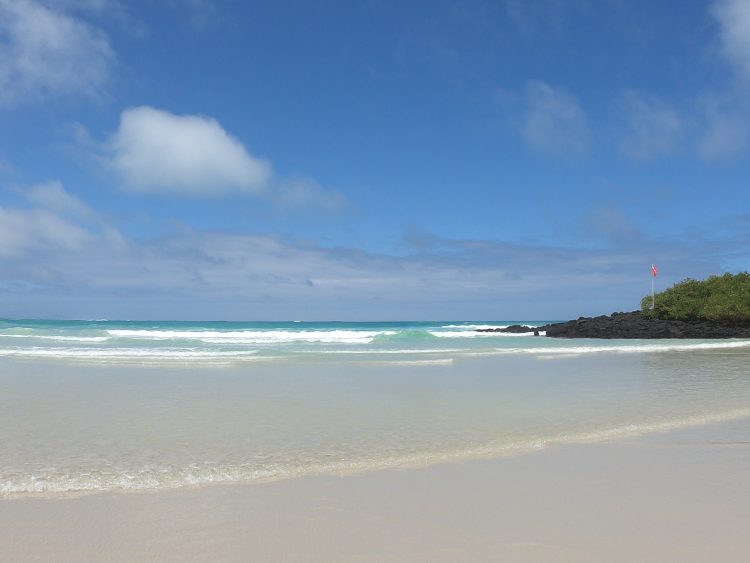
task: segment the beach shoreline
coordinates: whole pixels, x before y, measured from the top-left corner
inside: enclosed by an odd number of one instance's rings
[[[135,494],[106,493],[66,498],[17,498],[0,500],[0,559],[12,561],[379,561],[383,560],[644,561],[744,561],[750,554],[745,522],[750,521],[750,487],[744,478],[750,465],[750,418],[591,444],[564,445],[509,458],[443,464],[421,469],[375,471],[347,477],[315,476],[263,484],[232,484]]]

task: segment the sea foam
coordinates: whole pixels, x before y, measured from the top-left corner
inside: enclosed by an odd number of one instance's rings
[[[198,340],[209,343],[230,343],[237,344],[242,343],[257,344],[305,342],[312,343],[370,343],[376,337],[380,335],[395,335],[396,331],[387,330],[379,331],[353,330],[324,330],[294,331],[276,330],[254,331],[237,331],[141,330],[112,329],[107,331],[111,336],[122,338],[154,340]]]

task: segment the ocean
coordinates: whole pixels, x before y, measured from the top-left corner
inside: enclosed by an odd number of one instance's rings
[[[564,340],[526,334],[482,333],[475,329],[520,324],[539,326],[549,321],[331,322],[167,322],[0,320],[0,493],[6,496],[78,494],[87,492],[149,490],[234,482],[262,482],[320,474],[343,474],[530,453],[560,444],[605,440],[750,416],[750,341]]]

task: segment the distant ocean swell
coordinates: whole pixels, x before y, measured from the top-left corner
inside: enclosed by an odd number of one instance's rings
[[[477,332],[477,329],[502,327],[520,321],[507,321],[491,323],[462,322],[428,323],[308,323],[298,322],[276,323],[212,323],[77,321],[22,321],[0,320],[0,357],[97,362],[155,363],[186,362],[217,363],[275,361],[318,355],[323,358],[407,361],[414,355],[442,355],[443,361],[462,356],[519,354],[545,356],[615,352],[646,353],[750,346],[748,341],[703,342],[699,341],[664,342],[654,341],[594,341],[552,340],[534,336],[533,332],[518,334]],[[534,327],[546,322],[519,322]]]

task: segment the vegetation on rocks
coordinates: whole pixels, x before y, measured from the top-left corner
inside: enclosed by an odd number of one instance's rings
[[[688,278],[655,296],[655,306],[652,310],[652,296],[648,295],[642,299],[641,305],[643,313],[646,317],[654,319],[690,321],[711,321],[721,323],[741,325],[750,325],[750,273],[743,272],[736,274],[727,273],[720,276],[713,276],[701,281]]]

